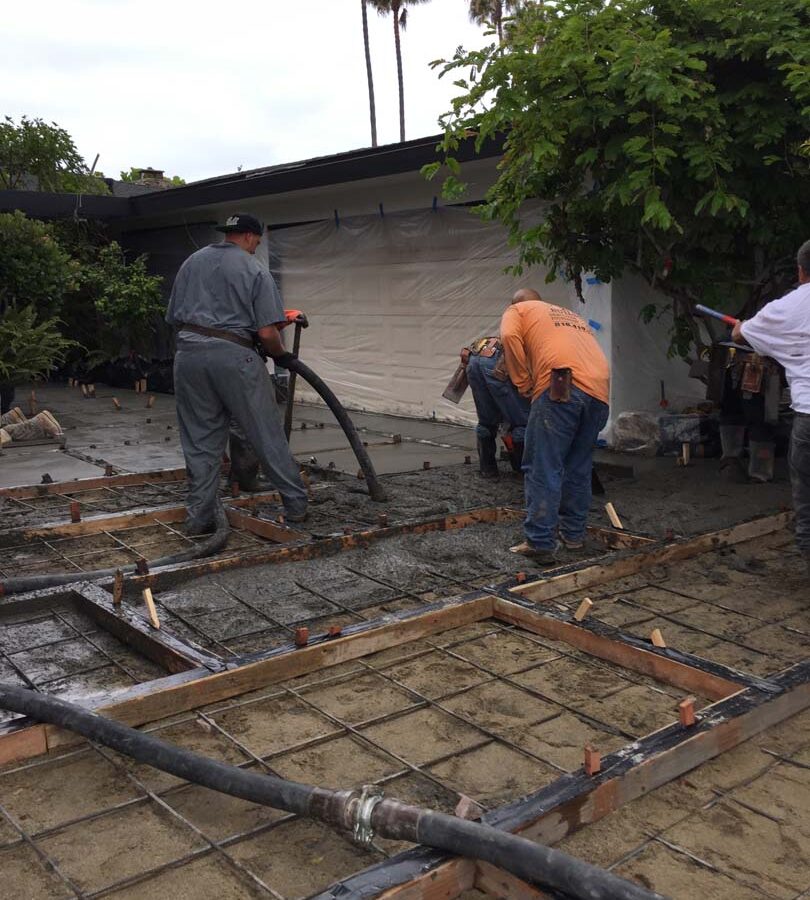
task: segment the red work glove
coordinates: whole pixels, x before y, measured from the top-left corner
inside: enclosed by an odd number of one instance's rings
[[[282,330],[291,324],[299,324],[304,328],[308,327],[308,321],[306,316],[302,311],[291,309],[289,310],[285,310],[285,322],[276,326],[281,330]]]

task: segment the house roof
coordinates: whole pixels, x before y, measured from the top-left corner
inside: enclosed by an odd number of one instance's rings
[[[137,218],[176,212],[219,203],[228,203],[253,197],[336,184],[413,171],[437,159],[436,146],[442,135],[434,135],[413,140],[371,148],[366,148],[295,162],[237,172],[198,181],[184,186],[128,197],[82,196],[77,206],[77,195],[19,191],[0,191],[0,211],[19,209],[38,218],[59,218],[76,214],[103,219]],[[498,156],[502,151],[502,142],[489,140],[476,154],[473,141],[463,142],[457,154],[460,161]]]

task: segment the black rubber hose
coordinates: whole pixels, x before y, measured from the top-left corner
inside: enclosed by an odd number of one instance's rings
[[[327,405],[337,420],[344,432],[356,457],[365,478],[371,499],[378,502],[386,501],[386,494],[379,480],[367,451],[350,417],[332,390],[315,372],[299,359],[295,358],[286,364],[287,368],[301,377],[317,392]]]
[[[211,789],[282,810],[317,819],[346,830],[353,830],[362,798],[356,792],[328,790],[238,768],[176,746],[65,701],[18,686],[0,683],[0,707],[67,729],[156,768]],[[492,827],[385,799],[378,801],[370,816],[371,827],[382,837],[416,842],[461,856],[486,861],[540,887],[559,891],[576,900],[664,900],[661,896],[559,851]]]
[[[119,569],[126,574],[136,572],[135,563],[118,567],[81,572],[62,573],[33,576],[23,576],[0,579],[0,596],[4,593],[11,594],[45,589],[80,581],[90,581],[114,576]],[[204,541],[181,552],[147,561],[150,569],[171,565],[216,554],[225,544],[231,530],[223,507],[218,503],[215,512],[216,531]]]

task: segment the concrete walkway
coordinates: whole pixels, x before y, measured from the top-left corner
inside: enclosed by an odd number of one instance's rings
[[[173,395],[159,394],[149,395],[97,385],[95,399],[86,399],[78,388],[50,384],[36,389],[37,408],[50,410],[62,425],[66,436],[65,450],[47,446],[13,448],[0,452],[0,488],[39,483],[46,473],[56,482],[100,475],[109,463],[119,472],[135,472],[183,466]],[[432,467],[463,463],[466,455],[474,454],[475,436],[472,428],[368,413],[352,413],[355,425],[362,433],[379,474],[421,470],[426,462]],[[359,467],[344,435],[327,408],[297,404],[291,438],[292,451],[301,462],[314,461],[319,465],[354,474]],[[17,404],[29,415],[28,391],[19,390]],[[147,408],[147,397],[155,396],[153,408]],[[120,403],[120,410],[115,407],[113,397]]]

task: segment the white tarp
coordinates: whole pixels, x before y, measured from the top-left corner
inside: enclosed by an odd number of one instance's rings
[[[269,256],[287,307],[304,309],[312,325],[302,336],[302,359],[310,363],[348,406],[372,411],[464,422],[475,421],[469,394],[459,407],[440,397],[457,364],[460,349],[476,337],[497,332],[501,314],[519,285],[535,286],[547,299],[570,306],[570,287],[559,281],[546,286],[538,269],[518,280],[503,272],[515,259],[501,226],[482,222],[467,210],[440,208],[436,210],[357,217],[270,232]]]
[[[500,317],[518,286],[535,287],[546,300],[571,308],[597,325],[596,335],[614,369],[624,370],[610,399],[614,415],[639,399],[637,355],[650,355],[644,362],[645,395],[656,397],[657,382],[672,369],[659,333],[652,333],[639,320],[632,282],[624,292],[621,336],[614,335],[612,308],[614,287],[586,278],[584,304],[576,298],[572,285],[560,279],[545,285],[545,271],[535,268],[517,279],[503,271],[516,260],[500,224],[482,222],[467,209],[441,207],[430,210],[348,218],[271,231],[268,252],[271,268],[278,279],[286,307],[304,309],[312,325],[302,335],[301,358],[317,370],[347,406],[369,411],[471,423],[475,418],[469,393],[458,407],[440,396],[456,366],[460,349],[474,338],[497,333]],[[300,397],[317,399],[299,380]]]

